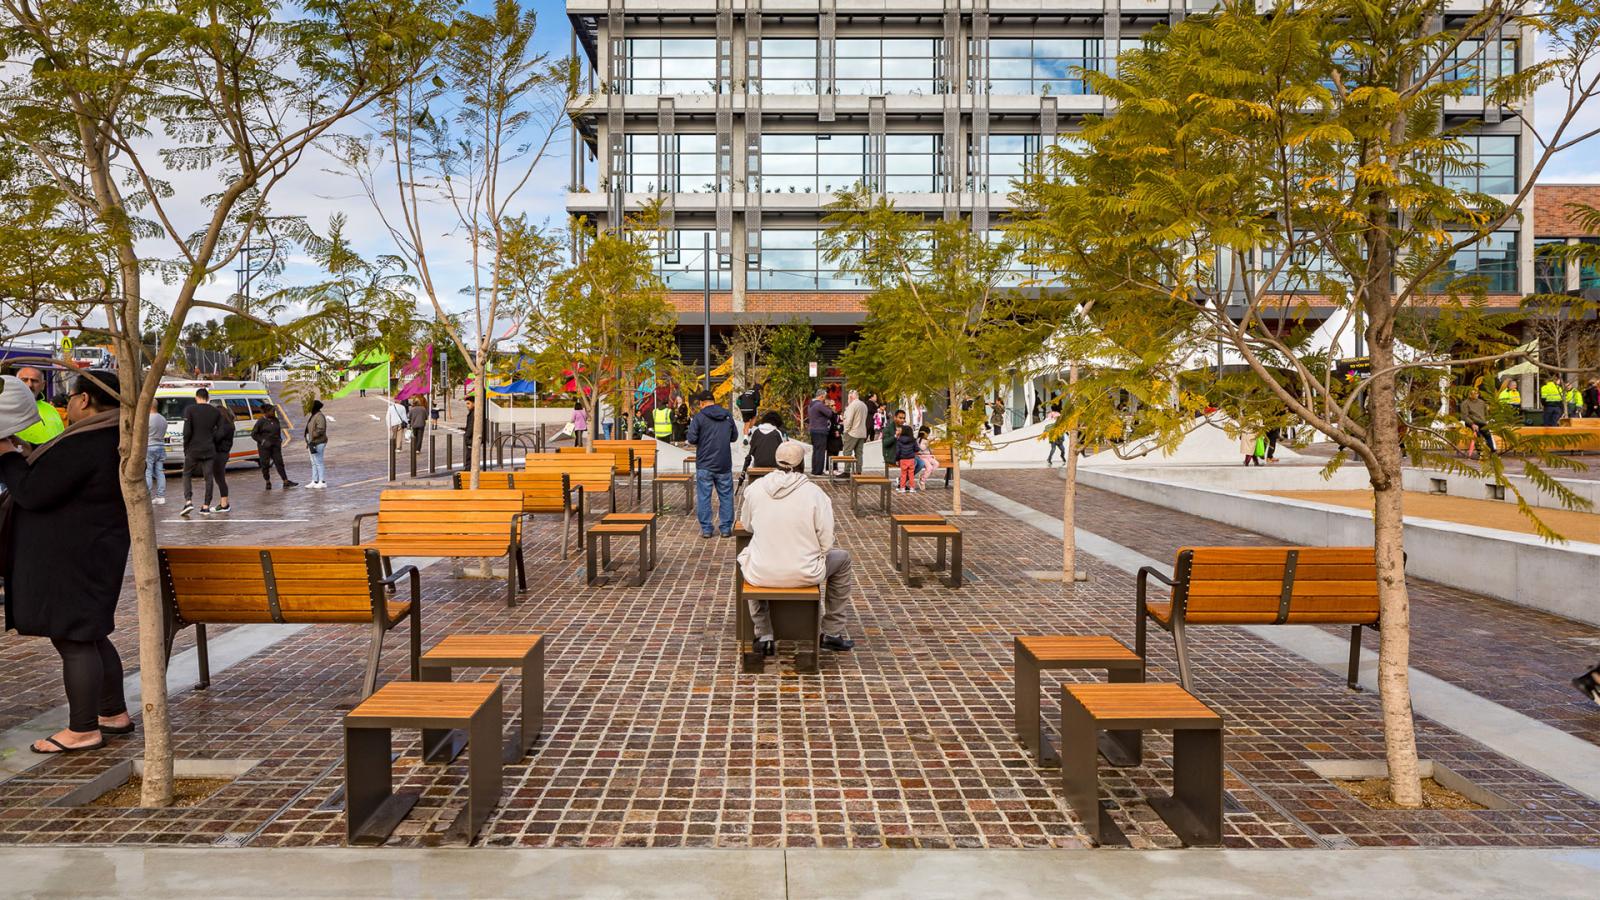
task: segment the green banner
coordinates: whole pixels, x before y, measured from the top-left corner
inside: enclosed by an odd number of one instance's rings
[[[378,364],[362,371],[334,393],[331,399],[337,399],[347,396],[356,391],[367,390],[388,391],[390,376],[390,361],[385,357],[379,357]]]

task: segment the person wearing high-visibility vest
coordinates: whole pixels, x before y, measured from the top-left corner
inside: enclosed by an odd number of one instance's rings
[[[1566,415],[1573,418],[1581,417],[1584,407],[1582,394],[1575,381],[1569,381],[1565,392],[1566,408]]]
[[[32,391],[39,416],[39,421],[15,435],[20,440],[35,446],[43,445],[64,431],[66,426],[57,408],[48,400],[43,397],[46,381],[42,371],[34,367],[22,367],[17,372],[17,377]]]
[[[1553,427],[1558,425],[1560,419],[1564,392],[1560,384],[1554,377],[1549,377],[1540,388],[1540,398],[1543,404],[1543,415],[1542,424],[1546,427]]]
[[[1497,396],[1498,402],[1513,409],[1519,409],[1522,401],[1520,391],[1515,382],[1507,379],[1502,383],[1501,388]]]
[[[671,410],[664,404],[658,403],[653,410],[652,417],[653,434],[657,440],[670,441],[672,433]]]

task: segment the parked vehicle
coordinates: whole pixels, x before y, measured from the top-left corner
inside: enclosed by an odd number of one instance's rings
[[[264,417],[263,407],[268,404],[276,405],[261,381],[245,381],[172,379],[164,378],[156,390],[156,408],[168,421],[165,439],[167,469],[181,469],[183,464],[182,436],[184,411],[195,402],[195,391],[203,387],[209,390],[211,404],[230,410],[235,415],[236,435],[229,464],[247,462],[253,466],[257,461],[257,449],[249,434],[254,420]],[[286,432],[289,423],[285,417]]]

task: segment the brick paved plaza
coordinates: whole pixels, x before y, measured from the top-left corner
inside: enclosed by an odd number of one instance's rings
[[[453,577],[448,561],[423,570],[425,645],[456,632],[538,632],[547,636],[545,733],[531,757],[508,768],[505,796],[478,840],[483,846],[541,848],[1076,848],[1087,835],[1064,801],[1058,770],[1033,763],[1012,735],[1012,637],[1019,634],[1112,634],[1132,646],[1133,577],[1098,558],[1081,559],[1091,578],[1069,592],[1024,573],[1059,566],[1059,542],[1014,515],[968,496],[966,586],[906,588],[890,569],[882,519],[856,517],[837,501],[840,543],[853,552],[859,594],[851,614],[852,653],[825,653],[820,676],[794,675],[788,653],[764,675],[740,675],[732,632],[733,542],[701,539],[692,518],[671,513],[661,523],[661,564],[645,587],[586,587],[580,557],[561,562],[557,520],[540,516],[525,540],[530,588],[515,610],[504,607],[502,581]],[[1600,801],[1420,716],[1421,752],[1509,801],[1498,810],[1382,812],[1369,809],[1306,767],[1304,760],[1382,759],[1376,694],[1347,692],[1342,677],[1241,629],[1200,629],[1193,637],[1196,694],[1223,714],[1226,727],[1224,845],[1233,848],[1468,847],[1600,847]],[[213,656],[246,633],[269,644],[216,672],[210,690],[175,692],[172,709],[179,758],[258,761],[238,779],[196,807],[158,811],[54,804],[141,747],[138,739],[114,739],[105,751],[46,760],[0,784],[0,843],[11,845],[339,846],[344,838],[341,718],[358,688],[367,637],[363,626],[269,627],[212,628]],[[1565,683],[1595,656],[1600,630],[1421,582],[1415,586],[1414,665],[1421,670],[1592,745],[1600,740],[1600,716]],[[329,491],[262,492],[253,471],[233,476],[234,519],[180,521],[172,504],[158,510],[163,543],[339,543],[348,540],[350,515],[373,506],[385,483],[373,424],[354,400],[338,408]],[[1085,488],[1078,500],[1084,530],[1164,561],[1182,544],[1264,544],[1266,538]],[[47,642],[8,635],[0,643],[0,730],[13,731],[61,703],[58,667]],[[1143,798],[1168,784],[1171,745],[1152,733],[1144,767],[1102,771],[1102,795],[1136,848],[1174,847],[1178,842]],[[418,764],[415,732],[400,732],[398,779],[425,794],[390,846],[431,847],[464,799],[465,756],[448,769]],[[1049,470],[991,470],[970,475],[974,486],[1058,515],[1061,483]],[[1151,681],[1176,680],[1171,640],[1152,637]],[[383,680],[405,678],[404,631],[389,638]],[[949,502],[942,490],[902,499],[902,511],[935,511]],[[115,640],[131,664],[135,655],[129,598]],[[1046,672],[1046,720],[1056,722],[1057,679]]]

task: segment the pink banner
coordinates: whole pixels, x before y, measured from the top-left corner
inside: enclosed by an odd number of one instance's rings
[[[429,344],[402,368],[399,377],[402,386],[395,396],[395,400],[402,401],[418,396],[426,398],[431,395],[432,387],[433,360],[434,346]]]

